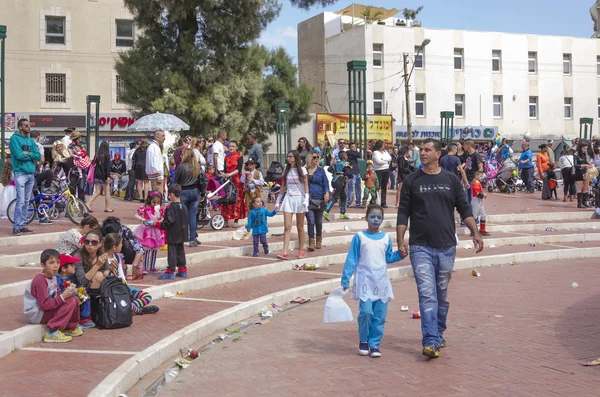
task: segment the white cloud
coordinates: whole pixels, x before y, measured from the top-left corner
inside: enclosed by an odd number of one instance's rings
[[[283,46],[291,41],[295,41],[297,38],[297,32],[295,28],[289,27],[284,28],[280,27],[274,29],[270,29],[266,31],[261,35],[260,42],[264,45],[268,47],[274,47]]]

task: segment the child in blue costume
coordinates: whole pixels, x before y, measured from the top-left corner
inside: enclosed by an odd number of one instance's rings
[[[346,201],[347,199],[345,190],[348,178],[353,178],[351,171],[352,167],[348,160],[347,154],[344,152],[339,152],[339,160],[334,163],[335,164],[328,169],[334,175],[331,182],[333,188],[333,192],[325,210],[323,213],[323,218],[329,221],[329,213],[335,203],[339,200],[340,202],[340,219],[350,219],[345,213],[346,211]]]
[[[258,257],[259,247],[259,240],[262,245],[264,250],[264,254],[266,255],[270,253],[266,237],[268,232],[267,221],[267,217],[274,217],[277,211],[269,211],[264,207],[264,203],[261,197],[254,197],[251,202],[251,210],[248,217],[247,227],[246,228],[249,233],[252,229],[253,239],[253,257]]]
[[[367,207],[366,217],[368,225],[368,230],[357,233],[352,240],[343,271],[341,283],[344,290],[348,290],[350,278],[354,275],[352,290],[352,298],[360,301],[358,319],[359,341],[359,354],[363,356],[369,355],[374,358],[382,356],[379,348],[383,335],[388,305],[388,301],[394,299],[390,281],[387,272],[387,264],[403,260],[398,251],[392,251],[392,239],[387,233],[379,231],[384,215],[383,207],[373,203]]]

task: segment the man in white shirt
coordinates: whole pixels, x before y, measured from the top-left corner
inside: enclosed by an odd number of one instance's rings
[[[68,127],[68,128],[64,130],[65,134],[65,135],[61,140],[65,149],[69,149],[68,148],[72,141],[70,136],[72,132],[77,128],[73,127]]]
[[[165,140],[165,131],[159,130],[154,133],[154,139],[148,147],[146,158],[146,165],[145,170],[151,185],[151,190],[163,193],[164,175],[164,159],[162,153],[162,146]]]
[[[225,151],[223,143],[227,138],[227,132],[223,130],[220,130],[217,135],[217,138],[212,147],[213,151],[213,162],[215,165],[215,170],[217,175],[225,172]]]

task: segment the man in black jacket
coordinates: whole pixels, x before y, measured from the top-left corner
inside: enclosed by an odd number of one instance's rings
[[[187,278],[186,257],[185,258],[184,242],[189,241],[188,222],[188,209],[182,204],[180,199],[182,191],[182,187],[178,184],[172,184],[168,190],[168,196],[170,203],[165,212],[165,218],[160,224],[160,228],[166,231],[168,247],[168,267],[164,274],[157,277],[162,280],[171,280],[177,277]],[[177,266],[178,272],[174,273]]]
[[[361,158],[360,153],[357,149],[357,146],[355,142],[350,142],[350,149],[346,153],[348,157],[348,160],[351,166],[351,177],[349,176],[347,187],[347,208],[351,208],[353,196],[355,196],[356,207],[359,207],[361,204],[361,179],[358,161]]]
[[[417,285],[420,306],[423,350],[423,355],[432,358],[439,357],[439,348],[447,346],[443,334],[446,328],[446,320],[449,308],[448,287],[455,260],[457,240],[455,228],[454,212],[456,208],[473,236],[473,242],[478,254],[483,250],[483,241],[475,222],[471,209],[466,199],[463,187],[457,176],[439,166],[441,147],[439,141],[432,139],[425,139],[420,147],[420,156],[423,167],[407,176],[402,187],[401,196],[397,220],[397,240],[402,256],[410,255],[411,264]],[[409,219],[411,224],[410,235],[410,253],[409,242],[404,239]]]

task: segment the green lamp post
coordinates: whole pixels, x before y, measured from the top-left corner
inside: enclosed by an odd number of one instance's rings
[[[96,153],[98,149],[99,143],[99,127],[100,101],[101,97],[98,95],[87,95],[86,98],[87,107],[86,130],[86,135],[88,150],[91,150],[91,129],[94,128],[95,136],[94,153]],[[91,124],[91,105],[95,103],[95,117],[93,127]]]
[[[289,104],[282,103],[277,105],[277,129],[276,133],[277,143],[277,156],[281,165],[285,164],[285,157],[290,150],[291,146],[291,141],[289,119],[289,113],[290,109]]]

